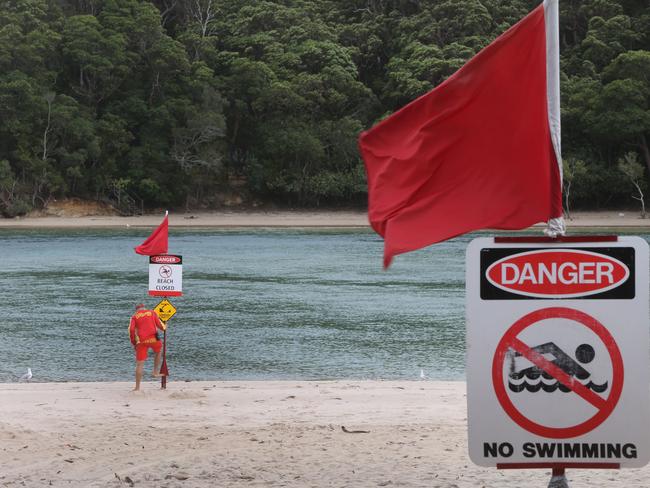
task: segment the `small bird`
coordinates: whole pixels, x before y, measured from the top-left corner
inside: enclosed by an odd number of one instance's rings
[[[426,378],[426,376],[423,369],[421,369],[420,374],[420,379],[422,379],[422,380]]]
[[[24,382],[22,381],[28,382],[32,379],[33,375],[32,374],[31,368],[27,368],[27,372],[23,375],[21,377],[19,380],[19,381]]]

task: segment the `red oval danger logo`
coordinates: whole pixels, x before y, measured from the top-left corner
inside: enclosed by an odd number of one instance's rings
[[[179,256],[171,255],[154,255],[156,256],[151,256],[151,262],[157,264],[176,264],[181,262],[181,258]]]
[[[512,255],[495,262],[486,271],[486,278],[493,285],[505,291],[526,296],[548,298],[570,298],[590,295],[610,290],[624,283],[630,275],[628,267],[620,261],[609,256],[583,250],[557,249],[544,249]]]

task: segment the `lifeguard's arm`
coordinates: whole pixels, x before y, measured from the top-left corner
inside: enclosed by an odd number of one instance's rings
[[[166,329],[166,324],[163,323],[160,319],[157,313],[156,314],[155,310],[153,314],[156,327],[162,331],[165,331]]]
[[[129,325],[129,332],[130,340],[133,346],[137,345],[136,344],[135,329],[135,322],[134,317],[131,317],[131,319]]]

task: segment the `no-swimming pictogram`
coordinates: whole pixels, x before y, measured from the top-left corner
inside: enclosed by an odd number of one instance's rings
[[[603,423],[614,410],[622,392],[624,375],[622,356],[616,343],[607,329],[593,317],[579,310],[563,307],[550,307],[531,312],[518,320],[507,330],[497,346],[492,365],[492,379],[498,401],[509,417],[521,427],[534,434],[550,438],[568,438],[580,436],[594,429]],[[592,382],[588,366],[595,358],[594,346],[582,342],[575,350],[574,359],[551,340],[537,345],[530,345],[521,340],[520,335],[531,326],[543,327],[540,322],[549,319],[566,319],[582,326],[594,333],[607,352],[612,371],[611,382]],[[516,407],[509,395],[525,391],[538,394],[551,393],[557,390],[568,395],[575,395],[595,408],[597,413],[583,421],[569,426],[546,425],[531,419],[527,412]],[[515,358],[524,358],[533,365],[519,370],[515,366]]]
[[[553,342],[549,342],[531,348],[533,352],[543,355],[549,355],[554,358],[551,362],[571,377],[575,377],[583,383],[585,387],[599,393],[605,392],[608,387],[608,381],[599,384],[590,380],[591,373],[582,366],[592,362],[595,356],[594,348],[588,344],[580,344],[575,351],[576,361]],[[508,386],[510,390],[517,393],[524,391],[535,392],[542,391],[550,393],[557,390],[567,393],[573,391],[553,377],[550,373],[535,365],[520,370],[516,369],[516,358],[525,356],[518,352],[511,354]]]

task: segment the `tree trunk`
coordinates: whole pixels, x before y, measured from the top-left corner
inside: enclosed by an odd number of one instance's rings
[[[47,156],[48,134],[50,129],[51,117],[51,113],[52,103],[54,99],[53,94],[48,93],[45,97],[48,105],[47,124],[43,136],[43,146],[42,161],[47,161]]]
[[[634,181],[634,186],[635,186],[639,195],[637,198],[637,196],[633,196],[633,198],[637,199],[641,204],[642,208],[641,214],[641,218],[644,219],[646,218],[646,212],[645,208],[644,195],[639,184],[635,182]]]
[[[643,132],[640,136],[640,145],[643,156],[646,163],[646,165],[650,173],[650,148],[648,147],[648,143],[646,138]]]
[[[570,198],[571,182],[567,180],[566,184],[565,193],[565,198],[566,216],[568,220],[573,220],[571,219],[570,206]]]

